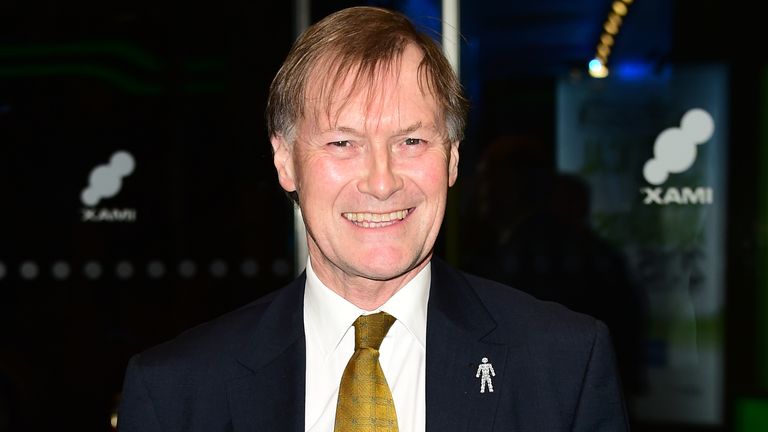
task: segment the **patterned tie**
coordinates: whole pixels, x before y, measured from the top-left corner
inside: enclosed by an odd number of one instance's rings
[[[337,406],[334,432],[398,432],[396,412],[391,393],[379,361],[379,348],[385,335],[396,319],[387,313],[380,312],[372,315],[361,316],[354,322],[355,332],[355,350],[342,375]]]

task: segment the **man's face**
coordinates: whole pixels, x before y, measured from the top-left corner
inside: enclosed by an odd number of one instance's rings
[[[413,46],[406,48],[401,61],[399,74],[393,73],[379,79],[372,95],[366,91],[367,87],[346,99],[347,88],[338,88],[328,116],[325,103],[307,107],[307,114],[297,125],[293,143],[286,142],[279,136],[272,140],[280,182],[287,191],[297,191],[308,235],[308,250],[316,273],[341,280],[354,277],[383,281],[393,279],[419,268],[431,254],[444,214],[448,187],[453,185],[457,177],[458,143],[445,143],[444,123],[439,124],[438,106],[434,97],[419,89],[417,68],[423,54]],[[311,79],[306,94],[317,94],[317,82]]]

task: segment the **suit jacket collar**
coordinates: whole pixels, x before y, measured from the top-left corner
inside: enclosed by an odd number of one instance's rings
[[[426,431],[488,431],[492,429],[499,398],[506,389],[496,386],[492,393],[488,387],[481,394],[481,379],[478,375],[478,368],[485,356],[492,365],[496,376],[491,379],[501,384],[506,368],[507,346],[494,341],[494,334],[497,324],[463,275],[438,259],[433,259],[433,273],[428,310],[426,374]]]
[[[305,363],[306,351],[303,321],[303,296],[306,276],[303,274],[290,284],[276,293],[255,328],[252,339],[242,349],[238,361],[243,369],[243,376],[228,383],[228,393],[234,431],[304,432]]]
[[[496,375],[493,379],[500,383],[505,372],[506,345],[494,342],[496,323],[464,276],[437,258],[432,258],[432,278],[427,318],[426,405],[426,431],[491,431],[499,398],[506,389],[497,387],[491,392],[480,393],[481,380],[476,375],[482,358],[486,356],[492,364]],[[253,342],[245,345],[238,360],[243,368],[243,376],[228,383],[229,399],[234,431],[304,432],[305,363],[306,351],[303,321],[303,299],[305,279],[304,275],[277,292],[254,331]]]

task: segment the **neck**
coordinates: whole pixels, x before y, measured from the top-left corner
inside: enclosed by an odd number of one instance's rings
[[[375,279],[348,271],[335,265],[323,257],[316,257],[310,252],[310,259],[312,268],[320,281],[330,289],[348,301],[361,309],[368,311],[376,310],[385,303],[396,293],[416,276],[429,262],[431,258],[431,253],[419,263],[402,273],[386,279]]]

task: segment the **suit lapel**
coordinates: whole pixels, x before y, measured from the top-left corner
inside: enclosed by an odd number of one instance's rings
[[[303,298],[305,278],[300,277],[278,293],[266,310],[254,333],[253,342],[244,348],[238,360],[243,370],[243,376],[228,383],[228,395],[234,431],[243,432],[265,431],[270,432],[304,432],[305,363],[306,351],[303,324]]]
[[[462,275],[437,259],[432,259],[432,279],[428,309],[427,340],[426,392],[427,406],[426,417],[427,431],[469,431],[478,432],[491,431],[499,399],[504,392],[513,390],[497,385],[491,393],[488,388],[481,394],[481,378],[476,377],[482,358],[486,357],[494,369],[496,376],[491,378],[493,383],[501,383],[506,369],[507,345],[492,343],[492,333],[497,325]]]
[[[446,432],[463,431],[484,432],[492,429],[499,398],[504,392],[513,390],[496,385],[493,392],[480,393],[481,379],[476,376],[482,358],[487,357],[495,372],[494,383],[502,383],[506,369],[507,345],[492,342],[496,324],[463,276],[435,257],[432,261],[432,279],[428,309],[426,375],[426,430]],[[303,300],[305,277],[300,277],[278,293],[269,305],[256,329],[251,343],[244,347],[238,360],[244,372],[241,377],[228,382],[228,395],[234,431],[304,432],[305,361],[306,355],[303,322]]]

